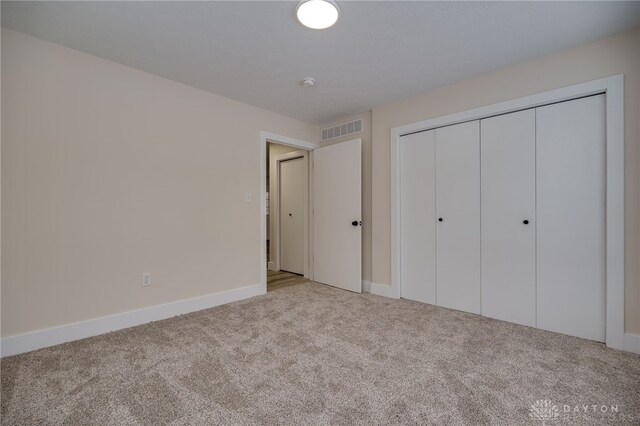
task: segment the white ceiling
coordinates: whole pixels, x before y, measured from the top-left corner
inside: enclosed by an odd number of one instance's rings
[[[342,12],[336,26],[326,30],[310,30],[300,25],[295,18],[296,2],[267,1],[249,2],[2,2],[2,25],[29,34],[253,105],[316,124],[323,124],[453,82],[640,26],[640,2],[405,2],[401,1],[367,2],[337,0]],[[299,81],[308,76],[316,78],[316,87],[303,89]]]

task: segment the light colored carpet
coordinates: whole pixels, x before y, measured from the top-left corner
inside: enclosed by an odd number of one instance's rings
[[[531,403],[546,398],[560,409],[559,417],[545,424],[640,424],[640,356],[607,349],[601,344],[414,302],[351,293],[310,282],[281,289],[253,299],[4,359],[2,363],[2,423],[9,425],[59,424],[84,425],[329,424],[467,424],[542,425],[529,417]],[[617,413],[563,413],[564,406],[617,406]]]

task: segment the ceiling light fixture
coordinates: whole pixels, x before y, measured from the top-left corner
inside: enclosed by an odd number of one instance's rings
[[[339,11],[338,5],[332,0],[301,0],[298,4],[296,10],[296,14],[299,21],[308,28],[317,29],[323,29],[328,28],[335,24],[338,19]]]

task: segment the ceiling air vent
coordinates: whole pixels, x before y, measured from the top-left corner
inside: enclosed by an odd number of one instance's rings
[[[358,133],[362,132],[363,128],[362,121],[361,119],[342,124],[334,127],[322,129],[321,134],[321,140],[322,142]]]

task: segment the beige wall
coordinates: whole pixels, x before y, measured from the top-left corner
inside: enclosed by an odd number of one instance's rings
[[[337,125],[359,119],[363,119],[363,131],[357,134],[334,139],[321,144],[326,146],[359,138],[362,140],[362,279],[366,281],[372,281],[372,219],[371,215],[372,209],[372,172],[371,168],[372,162],[372,118],[371,111],[364,114],[350,117],[322,126],[322,128],[332,127]]]
[[[640,87],[640,30],[635,30],[521,64],[502,69],[394,103],[373,108],[372,199],[373,231],[373,282],[385,284],[390,284],[390,129],[399,126],[549,90],[617,74],[625,73],[625,263],[625,327],[627,332],[640,334]]]
[[[260,183],[259,130],[263,130],[311,142],[319,142],[317,127],[18,33],[2,30],[2,337],[259,283],[260,275],[259,187]],[[140,273],[152,272],[153,286],[141,289]],[[253,203],[244,204],[244,191],[253,192]]]

